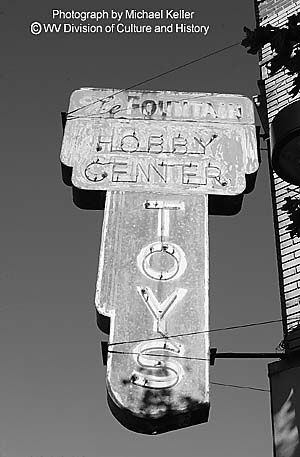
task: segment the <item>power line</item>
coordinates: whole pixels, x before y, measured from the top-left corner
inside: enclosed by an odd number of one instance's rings
[[[229,384],[222,383],[210,381],[210,384],[221,386],[228,387],[258,391],[269,392],[269,390],[255,387]],[[172,355],[160,354],[148,353],[142,355],[147,356],[152,356],[161,357],[174,358],[203,361],[209,361],[211,360],[206,358],[188,357]],[[108,351],[108,353],[113,353],[129,355],[141,355],[141,353],[137,352],[116,351],[112,350],[114,351]]]
[[[108,343],[108,346],[114,346],[118,345],[135,343],[142,342],[157,340],[186,336],[190,336],[200,334],[211,333],[215,332],[233,330],[243,328],[266,325],[276,323],[282,322],[282,319],[277,319],[275,320],[265,321],[259,322],[240,325],[231,326],[220,328],[205,330],[190,332],[178,334],[162,336],[151,338],[131,340],[116,342]]]
[[[133,352],[126,351],[122,351],[108,350],[108,353],[114,353],[126,355],[139,355],[150,356],[171,358],[175,358],[189,360],[207,361],[211,361],[210,360],[209,358],[191,357],[181,356],[166,354],[145,353],[137,352],[131,351]],[[158,350],[163,348],[149,348],[148,350],[154,349]]]
[[[241,389],[246,389],[250,390],[266,392],[270,392],[270,390],[269,389],[257,388],[258,387],[245,386],[230,384],[221,383],[217,382],[210,382],[210,384],[227,387],[229,387]]]
[[[179,70],[193,64],[212,56],[222,52],[238,45],[240,45],[240,42],[237,42],[217,50],[195,59],[189,61],[185,63],[153,76],[132,85],[113,94],[102,99],[98,99],[88,104],[81,107],[75,109],[67,113],[69,115],[88,107],[98,103],[103,102],[106,98],[114,96],[126,91],[137,87],[143,84],[154,80],[171,73]]]
[[[210,384],[215,385],[234,388],[252,390],[257,391],[270,392],[270,390],[266,389],[248,386],[244,386],[231,384],[220,383],[218,382],[210,381]],[[210,361],[210,359],[204,358],[192,357],[188,357],[172,355],[163,354],[145,353],[144,356],[153,356],[160,357],[175,358],[192,360],[205,361]],[[141,355],[141,353],[139,352],[119,351],[111,350],[113,351],[108,351],[108,353],[113,353],[129,355]]]

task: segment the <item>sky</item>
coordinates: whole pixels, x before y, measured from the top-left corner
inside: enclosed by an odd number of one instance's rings
[[[0,297],[0,457],[159,457],[258,457],[272,455],[271,415],[269,393],[211,384],[211,409],[208,423],[171,432],[154,437],[131,432],[117,422],[106,404],[105,369],[102,363],[100,343],[106,337],[96,327],[94,301],[103,211],[80,210],[73,204],[70,189],[62,183],[59,158],[62,136],[60,113],[67,110],[70,93],[81,87],[124,88],[242,40],[244,26],[255,28],[253,0],[169,1],[148,3],[139,1],[38,1],[2,0],[0,12],[2,42],[0,75],[2,127],[1,183],[2,191]],[[237,216],[209,216],[210,262],[210,329],[281,318],[268,169],[266,151],[261,150],[262,160],[254,192],[245,197],[242,210]],[[208,35],[194,33],[144,34],[43,33],[36,35],[30,34],[30,23],[37,21],[45,24],[53,22],[51,15],[54,8],[66,11],[74,10],[183,9],[195,12],[193,23],[210,26]],[[235,47],[140,86],[143,90],[174,90],[241,94],[252,98],[258,91],[256,82],[259,77],[257,56],[248,55],[242,46]],[[219,352],[273,352],[282,339],[281,324],[210,333],[211,347],[217,347]],[[218,360],[210,370],[211,382],[269,389],[266,364],[272,360]]]

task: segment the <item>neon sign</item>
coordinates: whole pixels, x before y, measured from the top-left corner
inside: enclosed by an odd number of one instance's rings
[[[82,89],[73,93],[70,102],[70,113],[65,131],[60,160],[66,165],[73,168],[72,179],[73,185],[79,189],[94,190],[154,191],[171,193],[182,192],[224,195],[236,195],[244,191],[246,184],[245,175],[255,172],[258,167],[253,109],[250,100],[241,96],[193,93],[149,92],[126,91],[121,93],[103,89],[95,90]]]
[[[208,269],[208,194],[230,196],[244,193],[247,175],[255,172],[258,167],[253,108],[251,102],[243,96],[176,92],[116,91],[105,89],[81,89],[72,94],[62,147],[61,162],[72,170],[72,185],[77,189],[107,191],[103,224],[95,304],[98,315],[108,317],[110,322],[106,379],[109,405],[114,415],[127,427],[142,433],[154,434],[207,421],[209,408]]]
[[[99,313],[110,317],[110,342],[107,365],[107,384],[111,407],[117,418],[128,427],[144,433],[157,433],[182,426],[185,419],[186,424],[195,423],[207,420],[209,405],[208,363],[209,355],[208,322],[208,265],[207,196],[171,195],[159,195],[146,192],[110,192],[107,198],[103,227],[96,298],[96,306]],[[199,334],[184,335],[201,330]]]

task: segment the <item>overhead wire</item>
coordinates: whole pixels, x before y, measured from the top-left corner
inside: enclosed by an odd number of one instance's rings
[[[149,82],[171,73],[179,70],[212,56],[225,51],[236,46],[242,44],[239,42],[237,42],[217,50],[213,51],[212,52],[189,61],[165,71],[131,85],[126,88],[116,92],[108,96],[101,99],[97,99],[92,102],[77,108],[73,110],[66,113],[68,116],[74,113],[91,106],[104,101],[108,98],[118,95],[123,92],[133,89],[141,85]]]
[[[187,360],[210,361],[210,359],[209,358],[191,357],[167,354],[163,354],[147,353],[145,352],[141,355],[145,356],[149,357],[156,357],[175,358]],[[124,351],[108,350],[108,353],[114,353],[126,355],[140,355],[142,354],[140,352],[130,351]],[[150,348],[147,350],[154,350],[152,349],[159,350],[163,348],[161,348]]]
[[[261,388],[249,386],[244,386],[233,384],[223,383],[212,381],[210,381],[210,384],[224,387],[228,387],[242,389],[257,391],[266,392],[270,392],[270,390],[268,389]],[[190,357],[171,355],[164,354],[144,353],[143,355],[148,357],[151,356],[161,357],[172,358],[177,358],[186,360],[208,361],[209,363],[210,359],[206,358],[192,357]],[[109,350],[108,353],[113,353],[129,355],[142,355],[138,352],[134,352],[120,351]]]
[[[248,386],[244,386],[232,384],[228,384],[216,382],[210,381],[210,384],[226,387],[230,387],[234,388],[243,389],[251,390],[265,392],[270,392],[270,390],[268,389],[254,387]]]
[[[284,319],[275,319],[273,320],[257,322],[254,322],[247,324],[238,325],[223,327],[212,329],[195,331],[169,335],[150,338],[145,338],[130,340],[119,341],[108,343],[108,347],[113,346],[126,344],[130,344],[149,341],[180,337],[189,336],[200,334],[212,333],[215,332],[226,331],[244,328],[259,326],[282,322]]]

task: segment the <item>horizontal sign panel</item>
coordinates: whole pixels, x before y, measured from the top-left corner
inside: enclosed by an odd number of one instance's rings
[[[178,93],[170,92],[140,92],[124,91],[115,95],[105,95],[111,91],[83,89],[72,94],[60,160],[66,165],[73,168],[72,181],[75,186],[82,189],[103,190],[144,190],[178,192],[182,191],[230,195],[242,193],[245,188],[245,175],[257,171],[258,164],[252,102],[243,96]],[[104,110],[104,105],[115,103],[115,109]]]

